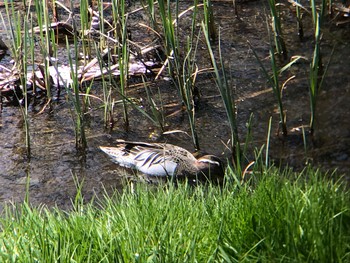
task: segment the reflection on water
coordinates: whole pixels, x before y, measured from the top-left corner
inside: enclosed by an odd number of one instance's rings
[[[271,160],[278,164],[289,165],[297,169],[302,169],[307,161],[320,165],[326,170],[338,168],[339,172],[349,174],[350,162],[350,75],[347,71],[350,67],[350,50],[348,46],[349,39],[344,39],[348,33],[338,35],[342,29],[337,28],[337,38],[342,37],[342,41],[334,41],[331,34],[324,35],[324,62],[329,59],[330,52],[335,44],[335,50],[330,69],[318,102],[316,130],[314,138],[306,137],[308,146],[304,147],[302,126],[309,123],[308,72],[308,62],[295,67],[294,72],[298,76],[285,87],[283,98],[287,112],[288,137],[284,139],[275,135],[278,125],[278,113],[275,99],[260,71],[253,55],[246,43],[247,39],[262,57],[267,57],[269,48],[265,30],[265,15],[259,2],[251,2],[242,4],[240,12],[241,21],[234,19],[232,5],[217,2],[215,6],[221,28],[222,50],[232,76],[231,81],[238,107],[238,122],[242,142],[247,131],[246,123],[253,112],[253,144],[259,148],[266,143],[268,120],[272,116]],[[116,107],[115,112],[116,126],[110,134],[105,130],[100,102],[92,101],[91,109],[88,113],[86,130],[88,139],[88,149],[84,153],[76,151],[75,146],[73,118],[69,103],[63,100],[41,114],[35,114],[38,110],[33,111],[30,116],[30,129],[32,152],[30,160],[26,157],[23,122],[19,107],[6,106],[2,109],[0,120],[0,202],[24,200],[27,176],[30,178],[29,188],[31,201],[35,204],[44,203],[50,206],[57,205],[66,209],[76,194],[75,177],[79,181],[83,181],[83,193],[88,200],[94,193],[102,195],[105,191],[110,192],[114,189],[121,189],[123,178],[136,178],[132,171],[128,172],[112,163],[109,158],[97,148],[101,145],[113,145],[113,141],[118,138],[141,141],[152,141],[154,132],[159,132],[154,125],[136,110],[130,108],[130,118],[131,124],[127,133],[123,128],[121,108]],[[211,153],[225,158],[229,155],[224,144],[231,138],[226,114],[211,75],[198,75],[197,86],[201,88],[202,97],[196,113],[200,145],[203,152]],[[180,129],[189,132],[187,115],[181,111],[177,90],[169,82],[161,81],[151,86],[155,94],[160,90],[166,115],[166,130]],[[310,56],[312,49],[312,31],[305,31],[305,37],[308,41],[299,44],[294,26],[292,18],[288,42],[291,54]],[[181,133],[154,138],[160,141],[172,143],[193,151],[192,139]],[[198,58],[198,64],[202,67],[210,66],[204,43],[199,43],[203,55]],[[145,103],[146,92],[141,88],[129,90],[129,95]],[[100,97],[102,93],[101,88],[96,84],[92,93]]]

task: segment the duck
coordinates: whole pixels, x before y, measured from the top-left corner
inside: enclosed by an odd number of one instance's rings
[[[123,167],[134,169],[149,176],[198,179],[205,179],[224,178],[224,165],[220,158],[214,155],[205,155],[197,159],[194,155],[184,148],[174,145],[166,143],[155,143],[139,142],[125,141],[118,139],[115,147],[100,146],[99,148],[111,158],[113,162]]]

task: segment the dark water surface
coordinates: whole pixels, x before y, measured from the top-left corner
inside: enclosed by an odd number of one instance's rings
[[[230,81],[238,108],[238,119],[240,135],[243,142],[249,117],[253,113],[252,140],[253,145],[260,148],[266,141],[269,118],[272,117],[272,131],[270,157],[278,165],[288,165],[298,170],[302,169],[307,161],[325,170],[338,168],[339,173],[349,176],[350,158],[350,62],[349,36],[350,24],[340,26],[330,25],[324,30],[322,50],[325,63],[329,60],[331,51],[335,48],[330,68],[318,101],[316,129],[313,139],[308,136],[307,152],[305,152],[301,127],[309,124],[308,70],[313,48],[313,33],[310,27],[305,29],[305,40],[300,42],[297,35],[294,14],[287,7],[284,14],[284,29],[289,55],[302,55],[307,58],[291,69],[296,76],[285,88],[283,98],[284,106],[287,111],[287,126],[289,134],[286,138],[276,135],[278,124],[278,111],[276,101],[261,72],[254,56],[247,43],[248,40],[268,67],[269,42],[266,30],[267,7],[259,1],[251,1],[238,6],[240,20],[235,18],[232,3],[214,2],[216,23],[220,28],[222,51],[227,69],[231,76]],[[111,132],[104,128],[102,102],[92,99],[91,107],[86,116],[86,129],[88,140],[88,148],[84,153],[76,150],[73,118],[74,114],[72,105],[63,98],[60,102],[55,102],[41,114],[37,113],[43,105],[32,106],[30,115],[31,159],[26,157],[24,123],[19,107],[7,105],[3,107],[0,117],[0,206],[9,201],[22,201],[25,195],[27,176],[30,176],[29,192],[32,203],[68,208],[76,193],[75,176],[78,181],[83,181],[83,193],[88,199],[95,193],[102,195],[105,190],[110,193],[115,189],[121,189],[124,178],[137,178],[132,172],[127,173],[109,160],[97,147],[101,145],[112,145],[116,138],[141,141],[167,141],[194,151],[191,138],[181,133],[159,136],[160,131],[138,111],[130,108],[130,128],[125,131],[122,119],[122,110],[118,104],[115,108],[115,127]],[[227,118],[212,74],[201,74],[196,81],[202,95],[196,114],[196,119],[201,149],[206,152],[218,155],[225,159],[229,154],[224,144],[230,139],[230,133]],[[182,112],[178,92],[175,87],[165,80],[161,80],[149,85],[155,99],[159,99],[157,94],[161,93],[166,119],[166,130],[182,130],[190,133],[186,114]],[[199,41],[198,65],[200,69],[211,66],[204,41]],[[142,86],[128,90],[128,96],[138,99],[147,110],[145,90]],[[92,92],[96,96],[103,98],[101,87],[97,82]],[[185,16],[183,24],[189,24],[189,16]],[[142,34],[135,32],[136,37],[142,38]],[[306,24],[311,18],[305,17]],[[6,63],[7,56],[1,63]],[[183,8],[188,4],[182,2]]]

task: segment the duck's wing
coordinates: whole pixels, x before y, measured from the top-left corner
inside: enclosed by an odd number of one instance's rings
[[[146,174],[160,176],[173,176],[176,172],[177,167],[178,163],[171,155],[167,154],[167,144],[157,144],[138,142],[131,142],[119,140],[117,142],[117,147],[100,147],[100,149],[110,156],[112,160],[122,166],[129,168],[133,168],[138,170]]]

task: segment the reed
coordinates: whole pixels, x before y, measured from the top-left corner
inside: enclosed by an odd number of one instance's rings
[[[25,142],[27,151],[27,155],[29,159],[31,155],[30,130],[29,119],[28,108],[29,104],[28,97],[27,82],[27,78],[28,66],[27,65],[31,52],[32,54],[31,50],[34,50],[34,43],[33,38],[30,37],[29,32],[29,26],[27,21],[23,21],[24,23],[23,47],[22,65],[21,84],[23,90],[24,106],[23,108],[21,104],[21,109],[24,121],[25,131]]]
[[[83,58],[84,64],[87,62],[86,59],[91,57],[92,49],[92,39],[90,38],[90,34],[86,34],[90,28],[89,27],[89,12],[88,10],[89,4],[87,0],[82,0],[84,1],[80,1],[80,21],[81,35],[81,39]]]
[[[333,55],[334,49],[333,49],[328,62],[325,68],[323,68],[321,48],[321,39],[322,35],[321,30],[321,26],[325,10],[326,2],[322,0],[322,6],[320,14],[317,10],[315,2],[311,0],[313,18],[314,24],[314,30],[315,44],[311,62],[310,65],[309,86],[310,108],[311,113],[310,120],[310,134],[313,135],[315,128],[315,121],[317,104],[317,100],[318,94],[321,89]]]
[[[70,101],[73,103],[74,107],[75,118],[73,118],[75,123],[75,132],[76,148],[80,150],[84,150],[87,146],[87,142],[85,134],[84,121],[84,112],[83,112],[80,100],[80,95],[78,75],[77,70],[78,72],[78,66],[77,64],[73,64],[73,60],[71,56],[69,54],[69,62],[71,70],[71,74],[72,82],[70,86],[67,90],[67,93]],[[69,45],[67,40],[67,50],[71,50],[70,49]],[[77,51],[76,54],[77,56]]]
[[[112,129],[114,126],[113,110],[114,110],[115,101],[113,98],[112,93],[113,89],[111,79],[112,75],[108,75],[109,80],[106,80],[106,76],[102,74],[101,85],[102,83],[103,98],[104,118],[104,123],[106,128],[108,128]],[[99,53],[100,52],[97,52],[97,56],[100,68],[102,69],[104,66],[103,67],[104,62],[103,59]]]
[[[204,23],[202,22],[203,31],[211,60],[212,65],[214,69],[215,78],[217,86],[224,104],[228,120],[230,125],[231,135],[231,145],[232,159],[235,169],[240,176],[242,173],[242,152],[240,144],[236,114],[236,107],[235,103],[234,96],[229,85],[223,60],[223,57],[221,53],[220,38],[220,33],[219,36],[219,67],[214,55],[213,50],[210,43],[209,32]]]
[[[52,100],[51,92],[51,85],[49,68],[51,59],[53,55],[54,50],[58,51],[57,50],[55,38],[54,33],[50,28],[50,22],[48,2],[47,0],[36,0],[34,1],[37,20],[38,26],[40,30],[39,35],[39,44],[41,56],[41,61],[36,61],[43,64],[42,71],[44,79],[46,93],[48,102]]]
[[[73,41],[74,41],[73,46],[73,53],[71,47],[69,43],[68,38],[66,38],[66,46],[71,73],[71,80],[72,80],[70,84],[64,82],[69,101],[73,102],[74,108],[75,118],[73,117],[75,124],[75,134],[76,148],[79,150],[85,150],[87,146],[87,142],[85,133],[85,129],[84,112],[81,104],[80,97],[80,83],[78,77],[78,64],[76,60],[78,57],[79,51],[78,38],[77,34],[74,34]],[[77,28],[76,27],[76,22],[73,18],[73,27]],[[73,4],[71,1],[71,7],[73,10]],[[73,54],[74,57],[72,57],[72,52]]]
[[[157,33],[158,31],[159,33],[158,25],[156,19],[156,9],[155,7],[157,3],[155,0],[142,0],[141,3],[143,6],[144,10],[147,10],[149,21],[150,19],[150,24],[151,28],[155,29]]]
[[[277,54],[278,54],[284,58],[285,61],[288,58],[286,46],[283,37],[280,14],[279,13],[276,6],[276,1],[274,0],[269,0],[268,3],[270,8],[272,23],[272,29],[274,36],[274,41]]]
[[[161,96],[160,90],[158,88],[158,96],[160,100],[160,106],[157,106],[157,105],[154,99],[153,100],[154,95],[153,95],[145,82],[144,78],[143,81],[147,96],[147,100],[150,106],[152,114],[152,116],[151,118],[153,122],[157,124],[157,125],[161,130],[163,133],[165,130],[165,119],[163,106]]]
[[[331,4],[329,0],[321,0],[320,6],[319,4],[318,6],[315,0],[311,0],[310,3],[311,12],[314,26],[316,30],[317,25],[318,27],[322,27],[324,19],[327,14],[327,10],[328,10],[327,6]]]
[[[297,21],[297,30],[300,42],[301,41],[302,41],[304,37],[304,33],[302,17],[300,2],[300,0],[295,0],[295,6]]]
[[[194,1],[191,32],[190,33],[186,40],[186,44],[184,54],[181,54],[180,40],[179,38],[177,25],[180,17],[178,6],[178,2],[175,3],[175,18],[174,20],[172,11],[173,9],[170,1],[158,0],[159,10],[163,31],[163,37],[164,49],[167,56],[167,62],[169,75],[170,75],[180,94],[181,99],[186,111],[188,118],[194,147],[198,150],[199,148],[199,144],[195,121],[195,106],[194,102],[195,92],[195,81],[197,68],[194,62],[195,61],[196,47],[194,44],[195,26],[197,19],[198,0]]]
[[[287,70],[300,59],[303,57],[299,56],[294,56],[290,62],[280,68],[278,67],[274,52],[272,43],[270,43],[270,58],[272,74],[270,77],[270,75],[256,52],[249,42],[248,42],[259,65],[265,77],[272,89],[278,104],[280,121],[280,126],[282,130],[282,134],[287,137],[287,130],[286,117],[283,104],[282,97],[283,93],[283,89],[287,82],[291,80],[293,77],[288,78],[281,86],[280,82],[280,76],[283,72]]]
[[[270,117],[269,120],[268,127],[268,131],[266,143],[265,161],[265,167],[269,167],[270,166],[269,157],[270,142],[271,136],[272,119],[272,117]]]
[[[29,26],[28,21],[30,21],[29,16],[29,12],[23,16],[18,10],[17,13],[14,9],[13,2],[9,3],[6,0],[5,3],[7,25],[5,25],[4,18],[2,17],[4,27],[11,39],[10,43],[10,49],[15,62],[16,70],[19,75],[20,79],[21,94],[17,94],[17,90],[14,90],[14,94],[18,102],[23,119],[24,125],[25,139],[26,153],[28,158],[32,157],[31,156],[31,146],[30,129],[29,114],[28,110],[29,102],[27,88],[27,82],[28,62],[31,52],[34,48],[34,41],[32,37],[30,37],[29,30]],[[22,31],[22,24],[24,27]]]
[[[312,61],[310,64],[310,74],[309,78],[310,82],[309,90],[310,98],[310,108],[311,112],[310,121],[310,133],[313,134],[314,132],[315,117],[316,111],[316,107],[317,95],[320,87],[319,86],[319,74],[321,60],[320,59],[320,36],[321,38],[319,23],[319,19],[316,19],[315,36],[315,44]]]
[[[215,24],[214,20],[213,7],[211,1],[212,0],[203,0],[203,8],[204,18],[204,22],[208,31],[208,36],[212,43],[216,41],[217,37],[217,33]]]
[[[127,22],[127,16],[126,11],[125,0],[118,1],[116,0],[112,0],[113,8],[113,13],[114,25],[116,26],[115,33],[115,38],[119,39],[120,43],[117,47],[118,62],[120,74],[119,87],[119,91],[122,96],[123,114],[125,126],[127,127],[129,126],[128,105],[126,98],[127,98],[126,89],[127,91],[129,72],[129,59],[130,53],[128,41]]]

